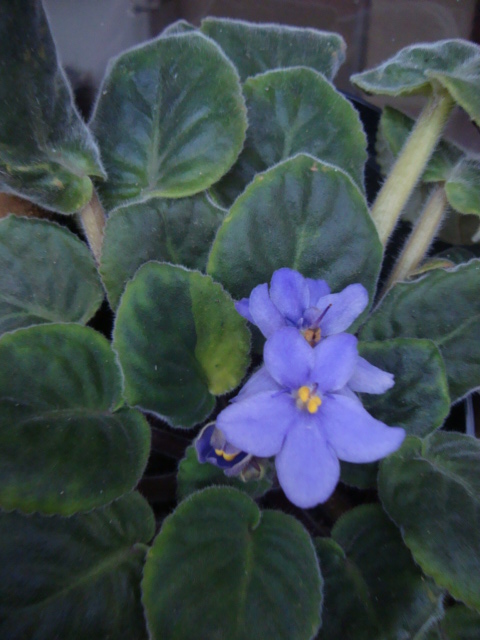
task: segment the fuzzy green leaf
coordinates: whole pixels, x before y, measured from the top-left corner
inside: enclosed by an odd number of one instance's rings
[[[480,636],[480,614],[460,604],[456,604],[447,610],[443,619],[437,623],[428,633],[425,637],[425,640],[477,640]]]
[[[474,214],[480,217],[480,163],[474,159],[468,158],[463,158],[453,169],[445,185],[445,189],[448,201],[451,207],[455,210],[463,214]]]

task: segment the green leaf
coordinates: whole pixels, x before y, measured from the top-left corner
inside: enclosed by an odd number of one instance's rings
[[[249,335],[243,319],[236,311],[232,300],[219,284],[213,282],[211,278],[187,269],[151,261],[142,267],[133,280],[128,283],[120,303],[114,331],[114,343],[125,377],[125,394],[129,403],[159,415],[174,426],[190,427],[204,420],[212,412],[215,402],[214,396],[223,394],[237,386],[243,377],[248,363]]]
[[[383,95],[398,96],[421,94],[429,94],[436,90],[439,85],[448,91],[454,101],[464,109],[476,123],[480,125],[480,46],[460,39],[451,39],[429,44],[416,44],[402,49],[394,56],[373,69],[352,76],[351,81],[366,92]]]
[[[379,484],[380,497],[387,512],[401,529],[405,542],[410,549],[416,561],[427,575],[431,575],[437,584],[447,589],[454,597],[479,610],[480,603],[480,478],[478,471],[480,464],[480,443],[475,438],[461,434],[448,432],[436,432],[424,440],[413,437],[407,438],[399,451],[385,459],[380,465]]]
[[[238,478],[226,476],[222,470],[212,464],[206,463],[202,464],[198,462],[196,451],[194,446],[190,446],[186,449],[185,456],[181,461],[179,465],[177,479],[177,494],[180,501],[197,491],[214,485],[230,486],[244,492],[254,498],[264,495],[272,486],[272,478],[267,474],[262,478],[258,480],[250,480],[245,482]]]
[[[67,515],[106,504],[134,487],[142,475],[149,455],[150,430],[143,416],[134,410],[124,409],[112,412],[119,403],[121,380],[115,357],[106,339],[92,329],[72,324],[45,324],[4,334],[0,341],[0,506],[5,509],[19,509],[26,512],[39,511],[49,514]]]
[[[360,336],[362,340],[382,340],[397,337],[429,338],[436,343],[445,361],[451,398],[455,402],[480,385],[480,298],[478,294],[480,283],[480,260],[474,260],[450,270],[438,269],[411,283],[400,283],[394,286],[361,330]]]
[[[378,235],[369,214],[364,197],[348,175],[338,168],[305,155],[300,154],[257,176],[233,205],[219,230],[210,255],[206,271],[220,281],[237,300],[248,295],[256,285],[269,281],[274,271],[282,267],[289,267],[297,270],[307,277],[325,279],[335,293],[353,282],[361,282],[373,297],[381,259],[382,251]]]
[[[271,71],[247,80],[243,88],[247,104],[249,125],[245,145],[238,161],[227,175],[214,189],[226,194],[228,202],[232,202],[256,174],[300,152],[304,152],[342,168],[362,190],[364,165],[367,158],[365,134],[357,112],[353,107],[322,75],[309,68],[292,68]],[[327,112],[329,117],[324,117]]]
[[[46,221],[9,216],[0,221],[0,273],[4,274],[0,281],[0,333],[31,325],[52,322],[71,322],[86,323],[98,309],[103,299],[104,294],[92,256],[86,245],[64,228]]]
[[[218,180],[234,163],[243,145],[246,127],[245,106],[236,70],[217,45],[197,31],[158,38],[124,53],[113,62],[102,85],[93,118],[92,127],[98,139],[109,178],[98,190],[108,210],[127,202],[142,202],[154,197],[183,197],[202,191]]]
[[[338,34],[303,28],[299,28],[268,24],[255,24],[228,19],[208,18],[202,21],[201,30],[219,44],[238,69],[242,82],[247,78],[272,69],[301,66],[310,67],[325,75],[328,79],[332,79],[345,59],[345,43],[342,37]]]
[[[42,207],[66,214],[76,212],[89,201],[92,195],[92,182],[88,176],[105,177],[97,148],[90,133],[75,108],[70,87],[57,58],[55,47],[41,2],[19,2],[15,0],[3,0],[0,4],[0,132],[0,190],[22,196]]]
[[[456,604],[447,610],[445,616],[441,621],[436,623],[435,627],[425,636],[425,640],[477,640],[480,636],[480,615],[476,612],[460,604]]]
[[[114,211],[109,217],[106,225],[101,260],[100,270],[112,307],[117,308],[122,293],[128,280],[132,278],[139,267],[146,262],[153,260],[163,261],[181,265],[194,269],[205,270],[209,250],[217,230],[225,215],[225,211],[217,206],[203,193],[186,199],[170,199],[156,198],[140,204],[125,206]]]
[[[27,517],[18,513],[0,513],[0,538],[2,542],[0,553],[0,636],[6,640],[23,640],[27,638],[38,640],[77,640],[81,638],[100,640],[111,638],[117,640],[144,640],[147,636],[140,596],[140,583],[145,555],[145,544],[152,538],[155,528],[153,513],[140,494],[129,494],[108,506],[86,513],[64,518],[58,516],[44,517],[37,514]]]
[[[378,505],[371,504],[357,507],[340,518],[332,532],[332,539],[316,539],[315,543],[325,581],[324,596],[323,625],[317,640],[360,640],[414,638],[422,638],[424,632],[442,613],[442,593],[431,580],[425,578],[414,562],[408,550],[403,543],[400,533]]]
[[[445,189],[450,206],[457,211],[463,214],[471,214],[480,215],[480,192],[479,188],[480,180],[480,162],[470,158],[463,158],[454,168],[445,185]]]
[[[195,31],[197,29],[192,24],[185,20],[181,19],[167,26],[162,32],[162,37],[173,35],[178,35],[187,32]]]
[[[264,640],[271,637],[277,640],[310,640],[317,630],[320,622],[321,594],[321,579],[311,539],[301,525],[292,517],[276,511],[260,512],[256,504],[245,494],[230,488],[214,487],[195,494],[181,504],[171,516],[166,519],[147,557],[142,588],[148,626],[152,639],[209,638],[236,640]]]

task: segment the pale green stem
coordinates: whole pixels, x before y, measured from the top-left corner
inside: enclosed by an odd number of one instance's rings
[[[371,213],[379,234],[381,242],[385,245],[394,228],[401,213],[423,171],[442,133],[443,129],[454,106],[454,102],[448,93],[443,91],[432,95],[423,110],[373,205]]]
[[[392,272],[385,288],[386,291],[397,282],[405,279],[421,262],[425,256],[432,242],[435,238],[448,206],[445,190],[443,184],[435,187],[427,201],[419,219],[410,236]]]
[[[79,218],[88,241],[89,245],[97,263],[101,262],[100,260],[103,241],[104,229],[106,220],[104,210],[94,190],[91,200],[79,213]]]

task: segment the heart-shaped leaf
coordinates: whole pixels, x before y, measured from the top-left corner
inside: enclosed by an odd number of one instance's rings
[[[430,580],[425,578],[414,562],[403,542],[400,533],[378,505],[371,504],[358,507],[350,511],[337,521],[332,531],[332,539],[316,538],[315,542],[325,582],[324,595],[323,625],[317,640],[363,640],[423,637],[423,631],[442,615],[442,591]]]
[[[338,34],[310,29],[267,24],[255,24],[227,19],[207,18],[202,23],[201,28],[204,33],[219,44],[238,69],[242,81],[247,78],[272,69],[301,66],[311,67],[332,80],[345,58],[345,43],[342,37]]]
[[[397,337],[429,338],[436,343],[445,361],[451,397],[453,401],[459,400],[473,389],[480,386],[480,297],[478,293],[480,285],[480,260],[474,260],[450,270],[436,269],[414,282],[396,284],[387,295],[382,303],[370,317],[360,334],[362,340],[382,340]]]
[[[340,167],[363,189],[363,172],[366,159],[366,139],[358,114],[351,104],[321,75],[312,69],[304,68],[292,68],[272,71],[248,79],[243,86],[247,104],[249,125],[245,146],[236,164],[215,188],[231,203],[256,174],[298,153],[304,152]]]
[[[0,221],[0,273],[4,274],[0,280],[0,333],[31,325],[52,322],[71,322],[86,323],[98,309],[103,299],[104,295],[92,255],[86,246],[65,228],[46,221],[9,216]]]
[[[91,126],[97,137],[108,174],[108,181],[98,187],[107,210],[128,202],[141,202],[153,197],[183,197],[202,191],[218,180],[234,164],[243,144],[246,127],[245,106],[236,70],[216,44],[197,31],[158,38],[122,54],[111,66],[101,88]]]
[[[242,317],[236,312],[232,299],[222,288],[209,277],[187,269],[157,262],[149,262],[140,269],[134,279],[128,283],[119,306],[114,332],[114,342],[125,377],[125,394],[129,403],[159,415],[174,426],[190,427],[204,420],[213,410],[216,395],[224,394],[239,384],[244,375],[248,362],[249,334]]]
[[[352,76],[351,81],[366,92],[370,93],[395,96],[421,94],[430,94],[440,85],[443,89],[447,90],[454,101],[464,109],[476,123],[480,125],[480,46],[460,39],[451,39],[435,43],[417,44],[402,49],[394,56],[373,69]]]
[[[424,440],[413,437],[407,438],[399,451],[385,459],[380,465],[379,484],[380,497],[387,512],[401,529],[405,542],[412,552],[416,562],[420,565],[425,573],[433,577],[437,584],[448,589],[455,598],[463,601],[469,606],[480,610],[480,477],[478,471],[480,464],[480,443],[475,438],[461,434],[448,432],[436,432]]]
[[[142,586],[148,626],[152,640],[182,638],[227,638],[231,640],[264,640],[271,637],[277,640],[310,640],[317,630],[320,622],[321,598],[321,578],[312,543],[304,528],[292,517],[276,511],[260,512],[256,504],[245,494],[230,488],[214,487],[195,494],[181,504],[172,515],[165,520],[147,558]]]
[[[144,203],[122,207],[114,211],[109,217],[106,225],[101,260],[100,271],[112,306],[116,308],[127,281],[132,278],[139,267],[150,260],[164,261],[194,269],[205,270],[208,254],[217,230],[225,215],[225,211],[214,205],[204,193],[189,198],[175,199],[154,198]]]
[[[19,509],[26,512],[38,511],[66,515],[106,504],[134,487],[142,475],[149,454],[150,430],[143,416],[135,410],[123,409],[113,412],[119,402],[121,379],[114,355],[106,338],[89,328],[73,324],[45,324],[4,334],[0,341],[0,506],[5,509]]]
[[[353,282],[361,282],[373,297],[380,264],[382,251],[378,235],[369,214],[364,197],[348,175],[337,167],[324,163],[307,155],[300,154],[258,175],[233,205],[219,230],[210,255],[206,271],[220,281],[237,300],[248,296],[253,288],[260,283],[269,282],[274,271],[284,266],[297,270],[307,277],[325,279],[335,293]]]
[[[24,197],[45,208],[66,214],[76,212],[89,201],[92,195],[92,183],[89,176],[105,177],[97,148],[90,133],[75,108],[70,87],[57,58],[55,47],[41,2],[18,2],[14,0],[3,0],[0,4],[0,132],[0,190]]]
[[[144,640],[147,636],[140,596],[140,583],[147,544],[154,534],[155,524],[152,510],[139,494],[129,494],[108,506],[67,518],[57,516],[43,517],[37,514],[26,517],[18,513],[0,513],[0,634],[6,640],[22,640],[29,638],[40,640],[88,638],[94,640],[113,638],[117,640]]]

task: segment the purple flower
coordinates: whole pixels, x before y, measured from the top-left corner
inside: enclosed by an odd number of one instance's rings
[[[330,289],[325,281],[305,278],[298,272],[288,268],[283,268],[274,272],[269,288],[267,283],[256,286],[248,297],[236,302],[236,309],[244,317],[258,327],[265,337],[269,338],[276,331],[286,326],[292,326],[298,328],[311,346],[315,346],[322,338],[345,331],[363,311],[368,303],[368,293],[361,284],[351,284],[339,293],[331,294]]]
[[[372,417],[363,407],[360,401],[347,386],[355,372],[361,387],[369,386],[374,390],[385,384],[384,378],[375,380],[376,374],[368,363],[357,373],[358,357],[356,338],[349,334],[334,335],[323,340],[313,350],[296,328],[285,327],[275,332],[267,341],[264,352],[265,366],[253,376],[233,403],[218,415],[217,425],[231,445],[256,456],[265,457],[276,456],[275,461],[279,482],[290,501],[301,507],[312,507],[328,499],[337,484],[340,473],[339,460],[360,463],[376,461],[398,449],[405,436],[404,429],[389,427]]]

